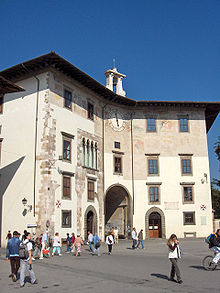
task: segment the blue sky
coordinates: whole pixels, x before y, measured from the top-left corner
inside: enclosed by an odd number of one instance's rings
[[[33,1],[11,0],[1,0],[0,5],[0,33],[1,38],[0,47],[0,70],[53,50],[100,82],[105,84],[104,71],[112,66],[112,59],[116,57],[116,66],[119,71],[127,75],[124,85],[128,97],[139,99],[211,101],[220,101],[220,91],[220,0],[209,1],[205,0],[143,0],[139,1],[123,0],[87,0],[83,1],[67,0],[63,1],[57,0],[50,1],[44,0]],[[213,150],[214,144],[220,134],[220,114],[208,135],[211,172],[212,177],[220,177],[219,164]]]

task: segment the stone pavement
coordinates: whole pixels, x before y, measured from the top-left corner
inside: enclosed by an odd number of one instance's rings
[[[130,249],[131,245],[131,241],[121,240],[119,244],[113,247],[113,254],[109,256],[107,253],[107,248],[104,242],[101,246],[102,257],[92,256],[88,251],[88,246],[84,246],[82,256],[77,258],[71,254],[65,254],[65,247],[63,247],[63,254],[61,257],[55,256],[50,259],[38,260],[34,261],[34,270],[39,283],[36,285],[30,285],[28,278],[24,288],[20,289],[19,282],[13,283],[9,275],[10,269],[9,265],[5,260],[5,251],[1,248],[0,265],[0,293],[26,292],[39,293],[47,292],[56,293],[60,292],[71,293],[84,292],[95,293],[99,292],[104,293],[122,293],[147,292],[151,293],[166,292],[185,292],[189,293],[194,292],[205,293],[220,292],[220,283],[219,278],[220,268],[213,272],[205,271],[202,267],[201,263],[204,256],[210,253],[203,239],[182,239],[180,243],[183,249],[182,259],[180,263],[180,267],[183,281],[181,285],[168,281],[170,269],[170,263],[167,257],[168,253],[167,251],[166,240],[145,240],[145,250],[140,249],[134,250]]]

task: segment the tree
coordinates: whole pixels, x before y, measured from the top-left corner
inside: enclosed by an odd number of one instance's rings
[[[219,191],[218,187],[220,187],[220,182],[219,178],[213,180],[211,186],[212,204],[212,206],[215,211],[215,218],[220,218],[220,189]],[[220,162],[220,136],[219,136],[217,141],[214,146],[214,149],[218,159]],[[216,185],[217,187],[216,189],[215,187]]]

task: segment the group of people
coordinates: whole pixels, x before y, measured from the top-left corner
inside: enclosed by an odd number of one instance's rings
[[[22,240],[20,240],[20,233],[16,231],[14,231],[12,236],[8,238],[8,240],[6,252],[6,257],[9,262],[10,262],[11,268],[11,274],[13,282],[16,282],[18,278],[18,274],[19,268],[21,268],[20,273],[20,287],[24,287],[25,273],[27,269],[28,271],[31,279],[31,283],[33,284],[37,284],[37,282],[34,271],[33,272],[32,259],[32,248],[33,250],[31,239],[31,233],[26,231],[24,235],[22,236]]]
[[[59,237],[59,233],[55,233],[53,240],[49,237],[48,232],[46,232],[38,237],[37,238],[35,232],[32,239],[30,232],[25,231],[20,241],[21,234],[16,231],[13,232],[13,236],[9,230],[6,238],[8,242],[7,244],[6,257],[11,265],[11,273],[12,279],[15,283],[17,281],[19,268],[21,268],[20,275],[20,287],[24,286],[25,273],[28,269],[32,284],[38,284],[33,269],[32,261],[37,257],[41,260],[45,254],[46,255],[50,256],[50,249],[53,245],[52,252],[52,256],[57,253],[61,257],[61,242]],[[181,257],[181,252],[182,250],[176,235],[172,234],[168,240],[167,244],[169,252],[168,257],[171,263],[170,281],[176,282],[180,284],[183,282],[181,278],[180,270],[178,265],[178,261]],[[71,238],[68,232],[67,234],[66,241],[67,245],[66,249],[66,253],[73,251],[76,256],[81,256],[81,248],[85,243],[79,234],[77,234],[76,238],[73,232]],[[212,262],[217,265],[220,259],[220,229],[218,229],[215,234],[210,234],[209,245],[209,249],[213,251],[215,255]],[[100,257],[100,252],[101,240],[97,233],[94,236],[89,230],[87,243],[89,246],[89,250],[93,253],[97,253]],[[105,241],[108,248],[108,254],[111,255],[113,244],[118,244],[118,231],[113,229],[108,232]],[[131,234],[132,238],[132,249],[136,249],[141,245],[142,249],[144,248],[143,241],[143,229],[137,234],[136,230],[134,227]],[[177,278],[175,281],[175,274]]]

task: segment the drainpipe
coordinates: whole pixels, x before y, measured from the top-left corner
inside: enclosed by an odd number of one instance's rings
[[[35,218],[36,212],[36,169],[37,161],[36,163],[37,151],[37,141],[38,123],[38,117],[39,99],[39,92],[40,82],[39,78],[37,78],[34,74],[30,72],[26,66],[22,63],[22,67],[36,79],[37,83],[37,91],[36,104],[35,121],[35,133],[34,150],[34,171],[33,178],[34,182],[33,191],[34,196],[33,197],[33,214]]]

